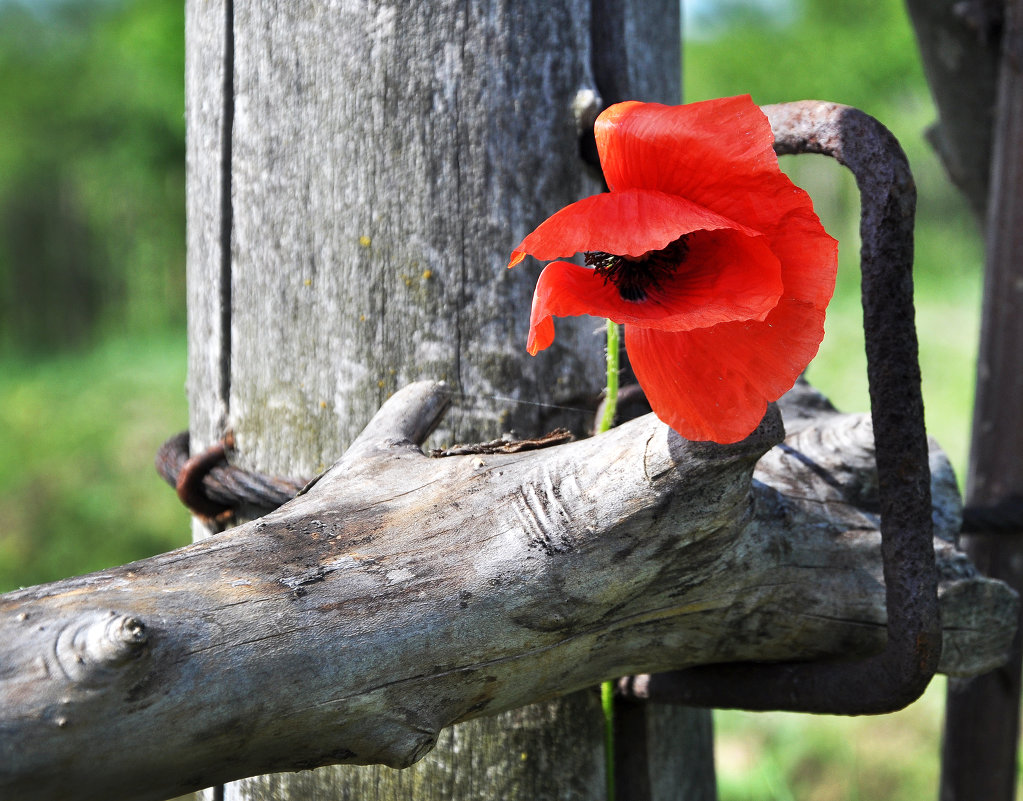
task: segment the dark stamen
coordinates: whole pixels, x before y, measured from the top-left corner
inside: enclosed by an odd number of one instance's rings
[[[623,300],[634,302],[639,302],[646,299],[651,288],[660,289],[660,282],[670,277],[681,264],[685,262],[689,251],[688,239],[690,235],[686,234],[670,243],[664,249],[649,252],[638,258],[615,255],[600,251],[585,253],[585,263],[603,278],[605,286],[609,281],[614,284]]]

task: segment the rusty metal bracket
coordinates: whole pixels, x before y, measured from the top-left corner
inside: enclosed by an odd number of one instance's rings
[[[696,706],[843,714],[880,714],[900,709],[920,696],[936,670],[942,646],[933,545],[928,461],[914,316],[912,278],[915,188],[906,157],[894,136],[875,119],[856,109],[832,103],[804,101],[764,107],[776,136],[775,149],[779,155],[810,153],[828,155],[853,171],[861,196],[861,271],[867,368],[879,480],[883,568],[886,590],[888,644],[880,654],[855,661],[708,665],[655,675],[627,677],[618,683],[623,696]]]

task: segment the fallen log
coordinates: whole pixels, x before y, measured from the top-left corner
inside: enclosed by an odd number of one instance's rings
[[[259,773],[342,763],[408,766],[428,752],[443,727],[597,684],[604,679],[722,662],[846,658],[878,652],[885,646],[885,617],[870,416],[837,414],[804,388],[784,403],[791,433],[784,442],[781,415],[774,406],[750,438],[733,446],[686,442],[649,414],[598,437],[524,453],[428,457],[418,448],[449,406],[444,386],[427,382],[409,386],[390,399],[340,461],[292,501],[270,515],[185,548],[110,570],[0,596],[0,796],[22,799],[75,798],[160,798]],[[932,486],[943,632],[942,672],[960,676],[984,672],[1003,661],[1014,630],[1016,595],[1003,584],[981,577],[950,542],[958,529],[959,499],[951,469],[940,450],[931,448]]]

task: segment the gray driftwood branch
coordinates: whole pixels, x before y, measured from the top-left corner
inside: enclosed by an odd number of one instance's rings
[[[248,775],[338,763],[409,765],[429,751],[444,726],[594,685],[603,679],[725,661],[845,657],[876,652],[884,646],[885,618],[870,418],[814,407],[810,391],[786,401],[787,440],[776,407],[748,440],[731,446],[685,442],[650,415],[598,437],[527,453],[429,458],[418,447],[444,414],[449,400],[443,385],[420,382],[393,396],[338,463],[302,494],[275,513],[191,546],[115,569],[8,594],[0,599],[0,796],[24,799],[91,798],[161,798]],[[934,449],[932,467],[944,637],[941,671],[957,675],[980,673],[1000,663],[1011,640],[1016,598],[1003,584],[981,578],[948,541],[958,526],[958,496],[947,460]]]

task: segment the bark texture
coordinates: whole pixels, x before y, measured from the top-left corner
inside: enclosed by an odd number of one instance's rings
[[[522,708],[614,677],[712,663],[847,657],[875,652],[884,647],[885,619],[872,433],[868,416],[829,414],[790,435],[781,446],[782,422],[774,407],[751,438],[732,446],[685,442],[649,414],[595,438],[527,453],[428,458],[416,446],[440,420],[449,397],[437,384],[421,382],[392,397],[342,459],[303,494],[271,515],[174,552],[109,571],[8,594],[0,600],[0,642],[4,643],[0,698],[0,792],[19,799],[82,798],[160,798],[262,771],[301,770],[338,762],[406,767],[426,755],[451,723],[509,711],[516,761],[552,761],[557,791],[533,785],[539,796],[586,797],[599,779],[600,748],[585,752],[557,735],[571,733],[565,709],[588,715],[597,704],[594,690],[570,696],[550,721],[550,706]],[[980,577],[949,542],[937,538],[945,634],[941,670],[958,675],[984,672],[1002,661],[1013,632],[1017,597],[1001,583]],[[531,789],[520,776],[476,784],[472,773],[454,769],[444,751],[418,773],[392,775],[405,791],[484,793]],[[946,459],[933,453],[935,522],[942,538],[957,528],[958,498]],[[306,775],[247,780],[239,791],[264,794],[289,785],[324,788]],[[331,772],[332,792],[351,795],[347,777]],[[561,757],[590,769],[562,773]],[[470,755],[489,758],[483,742]]]

